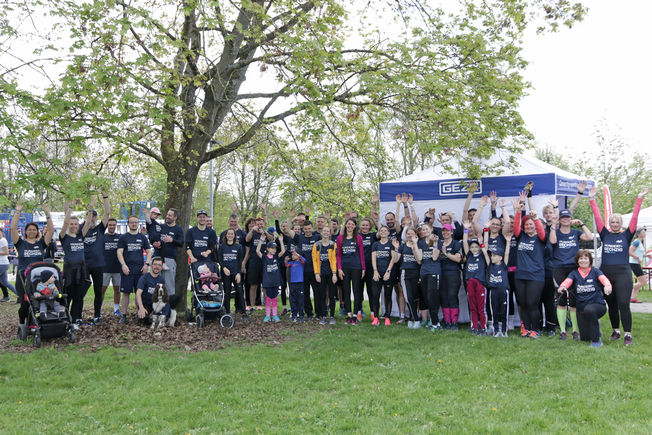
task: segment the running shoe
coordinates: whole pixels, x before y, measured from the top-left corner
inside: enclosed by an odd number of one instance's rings
[[[351,317],[347,317],[345,321],[345,324],[349,324],[353,323],[350,321],[352,320]]]
[[[329,322],[330,325],[335,325],[336,323],[335,317],[331,316]]]
[[[567,339],[567,333],[565,332],[561,332],[559,338],[559,339],[563,341]]]
[[[508,333],[505,329],[505,331],[502,331],[501,334],[501,338],[508,338]]]
[[[522,327],[520,337],[524,338],[529,336],[529,331]]]
[[[80,327],[77,323],[73,323],[71,326],[72,330],[75,331],[79,330],[80,328]]]
[[[304,317],[300,317],[299,319],[300,323],[305,323],[305,321]]]
[[[123,324],[127,324],[127,318],[126,314],[123,314],[119,321],[119,323]]]
[[[536,339],[540,338],[540,333],[537,331],[533,330],[529,332],[528,337],[531,338]]]
[[[593,347],[597,347],[595,348],[603,346],[602,340],[600,340],[596,342],[591,342],[590,346]]]
[[[471,329],[471,334],[474,335],[478,335],[478,329],[474,328]]]
[[[102,317],[100,316],[92,319],[89,323],[92,325],[97,325],[102,323]]]
[[[314,314],[308,314],[306,320],[308,320],[309,321],[314,319]]]
[[[480,336],[485,336],[487,335],[487,331],[485,329],[481,328],[477,330],[477,335]]]
[[[633,344],[633,340],[631,335],[630,334],[626,334],[624,337],[624,345],[627,346],[631,345]]]
[[[407,320],[403,317],[402,317],[396,322],[399,324],[404,324],[406,321]]]
[[[269,322],[271,321],[271,317],[269,316],[265,316],[263,320],[263,322]]]
[[[413,329],[413,324],[414,322],[410,320],[408,320],[407,324],[407,328],[409,329]]]
[[[418,321],[414,321],[413,324],[413,329],[420,329],[422,327],[422,323]]]
[[[347,315],[347,312],[345,308],[344,307],[340,307],[340,313],[339,311],[340,316],[344,317],[345,316]]]
[[[356,316],[357,321],[360,322],[362,319],[362,313],[360,312],[358,312]]]
[[[5,296],[7,297],[2,297],[4,298],[0,299],[0,302],[6,302],[10,301],[10,297],[9,296]]]
[[[246,311],[252,311],[253,307],[251,306],[247,306],[246,309]]]
[[[254,308],[257,310],[262,311],[264,308],[262,305],[259,305]]]
[[[371,323],[372,326],[378,326],[380,322],[379,321],[378,317],[374,317],[373,321]]]
[[[249,318],[247,314],[245,313],[243,313],[241,318],[243,322],[244,321],[248,321]]]
[[[281,320],[280,319],[278,315],[274,315],[272,318],[272,320],[276,323],[277,323]]]
[[[572,334],[572,339],[575,341],[579,341],[580,339],[579,333],[575,331]]]
[[[550,337],[554,337],[556,334],[555,330],[548,330],[547,332],[547,336]]]
[[[453,331],[457,331],[459,328],[457,323],[451,323],[450,329]]]
[[[618,331],[616,330],[615,329],[609,339],[610,340],[612,341],[617,340],[621,337],[621,333]]]
[[[352,325],[356,325],[356,326],[358,325],[358,321],[357,317],[352,317],[352,321],[351,323]]]
[[[440,331],[442,328],[441,324],[437,323],[438,324],[433,325],[431,329],[431,331],[435,332],[436,331]]]
[[[495,331],[494,329],[493,322],[489,325],[487,327],[487,334],[489,335],[493,335]]]
[[[636,298],[631,298],[630,301],[632,303],[642,303],[642,301],[641,301]]]
[[[499,331],[495,331],[493,335],[494,338],[498,338],[502,337],[502,332],[498,330]]]
[[[389,317],[386,317],[385,320],[385,326],[391,326],[391,322]]]
[[[122,315],[122,314],[120,310],[118,309],[116,310],[114,310],[114,316],[118,317],[119,319]]]
[[[294,316],[291,317],[291,322],[293,323],[297,323],[297,318]]]
[[[286,307],[285,306],[282,312],[281,311],[281,316],[283,316],[287,315],[288,311]]]
[[[320,325],[326,325],[327,323],[326,318],[324,317],[322,317],[319,322]]]

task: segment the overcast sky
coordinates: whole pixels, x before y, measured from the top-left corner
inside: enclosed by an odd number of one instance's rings
[[[651,51],[652,29],[650,22],[652,15],[652,2],[648,0],[624,0],[618,1],[591,0],[582,2],[590,8],[586,19],[569,30],[565,29],[555,34],[532,36],[526,39],[524,55],[531,62],[524,76],[532,83],[531,94],[522,101],[521,112],[530,131],[535,135],[537,143],[567,154],[572,150],[588,151],[595,143],[593,134],[597,125],[604,124],[613,134],[617,133],[636,150],[652,155],[652,150],[649,129],[652,99]]]

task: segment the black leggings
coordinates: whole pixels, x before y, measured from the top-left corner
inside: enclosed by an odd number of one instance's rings
[[[284,307],[287,306],[287,291],[288,287],[287,282],[287,269],[284,265],[280,265],[279,267],[281,274],[281,288],[280,286],[281,301]]]
[[[587,334],[592,342],[598,342],[600,339],[600,330],[599,319],[605,314],[607,309],[604,304],[590,304],[585,307],[581,313],[584,317],[585,322],[584,323],[587,330],[588,334]]]
[[[418,318],[418,312],[417,299],[419,295],[419,269],[404,269],[402,272],[402,285],[406,294],[407,294],[406,301],[409,312],[409,321],[416,321]]]
[[[370,303],[370,311],[377,316],[380,316],[380,299],[381,291],[384,291],[385,309],[385,315],[388,319],[391,315],[392,303],[392,292],[393,288],[391,278],[385,281],[383,278],[385,271],[379,271],[380,279],[377,281],[373,281],[372,294],[369,301]]]
[[[314,302],[314,306],[315,316],[319,318],[327,316],[327,296],[329,293],[330,286],[332,283],[332,274],[320,274],[320,282],[317,282],[315,289]]]
[[[91,268],[87,268],[88,275],[91,277],[93,283],[94,295],[94,317],[100,317],[103,301],[102,287],[103,277],[103,267],[95,267]]]
[[[444,272],[441,276],[440,290],[441,300],[441,306],[444,308],[452,308],[454,309],[459,308],[459,301],[458,296],[461,284],[461,277],[459,272]]]
[[[520,306],[520,313],[524,326],[528,330],[536,330],[540,327],[541,321],[541,314],[539,308],[539,304],[543,290],[545,285],[545,281],[537,281],[520,279],[516,278],[515,282],[518,302]]]
[[[440,296],[440,276],[438,275],[428,274],[430,275],[421,275],[421,281],[422,293],[426,299],[431,321],[434,326],[439,322]]]
[[[68,294],[68,303],[71,317],[73,321],[81,320],[82,316],[83,304],[84,298],[88,289],[88,285],[86,271],[83,265],[74,265],[64,264],[64,279],[65,283],[64,292]]]
[[[235,311],[241,313],[245,313],[245,297],[244,292],[243,285],[242,281],[238,284],[235,279],[236,275],[232,274],[227,276],[222,272],[222,280],[224,291],[224,305],[227,313],[230,313],[230,304],[232,288],[235,292]]]
[[[545,329],[548,331],[555,331],[557,324],[557,317],[555,305],[555,299],[556,291],[552,276],[547,276],[545,279],[544,286],[541,297],[539,308],[545,310]],[[539,328],[543,326],[544,325],[540,325]]]
[[[362,302],[359,297],[362,295],[362,285],[361,281],[362,271],[361,269],[357,269],[343,268],[344,277],[342,280],[342,285],[343,289],[342,293],[344,301],[344,306],[347,313],[352,313],[351,306],[351,290],[352,286],[355,300],[355,306],[358,307],[358,301],[360,300],[359,304],[361,310]],[[355,313],[357,313],[356,309]]]
[[[631,332],[632,324],[632,318],[630,308],[630,302],[633,285],[631,268],[627,265],[602,265],[601,269],[604,274],[609,280],[612,286],[612,291],[610,295],[605,295],[605,299],[608,305],[609,317],[613,329],[618,329],[620,325],[620,320],[622,320],[622,325],[625,332]]]
[[[373,288],[374,284],[373,277],[373,269],[371,266],[371,261],[367,263],[367,268],[365,272],[365,276],[362,279],[362,284],[366,290],[367,296],[370,301],[373,294]],[[364,289],[361,289],[363,295],[360,299],[362,303],[364,297]],[[362,309],[362,304],[359,308]],[[375,312],[376,315],[379,314]]]
[[[20,305],[18,313],[19,315],[19,322],[22,324],[26,322],[30,307],[29,302],[25,301],[25,290],[23,281],[24,271],[19,269],[17,273],[16,278],[15,286],[18,298]]]

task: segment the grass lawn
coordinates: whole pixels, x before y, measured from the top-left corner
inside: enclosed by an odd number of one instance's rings
[[[282,345],[240,345],[213,352],[162,351],[149,346],[138,349],[108,348],[93,352],[79,345],[57,350],[48,347],[25,354],[0,354],[0,432],[5,433],[277,433],[351,433],[514,432],[652,433],[652,420],[649,415],[652,404],[649,387],[652,376],[652,315],[634,315],[634,345],[625,349],[621,340],[594,350],[584,343],[545,338],[536,341],[514,337],[507,339],[471,336],[467,331],[433,333],[423,330],[414,331],[398,326],[372,328],[367,318],[359,327],[332,326],[314,334],[292,333]],[[608,320],[603,318],[603,331],[608,335]]]

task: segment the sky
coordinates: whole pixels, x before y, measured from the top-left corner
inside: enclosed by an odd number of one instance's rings
[[[537,145],[547,146],[566,155],[571,152],[588,152],[595,143],[594,132],[599,125],[612,136],[618,135],[634,150],[649,153],[648,164],[652,164],[652,151],[649,127],[652,98],[651,54],[652,30],[648,20],[652,14],[652,2],[645,0],[625,0],[619,1],[589,0],[583,2],[589,9],[586,19],[571,29],[563,29],[557,33],[542,35],[529,34],[525,40],[524,57],[531,62],[524,75],[532,85],[528,96],[521,101],[520,109],[528,129],[535,135]]]

